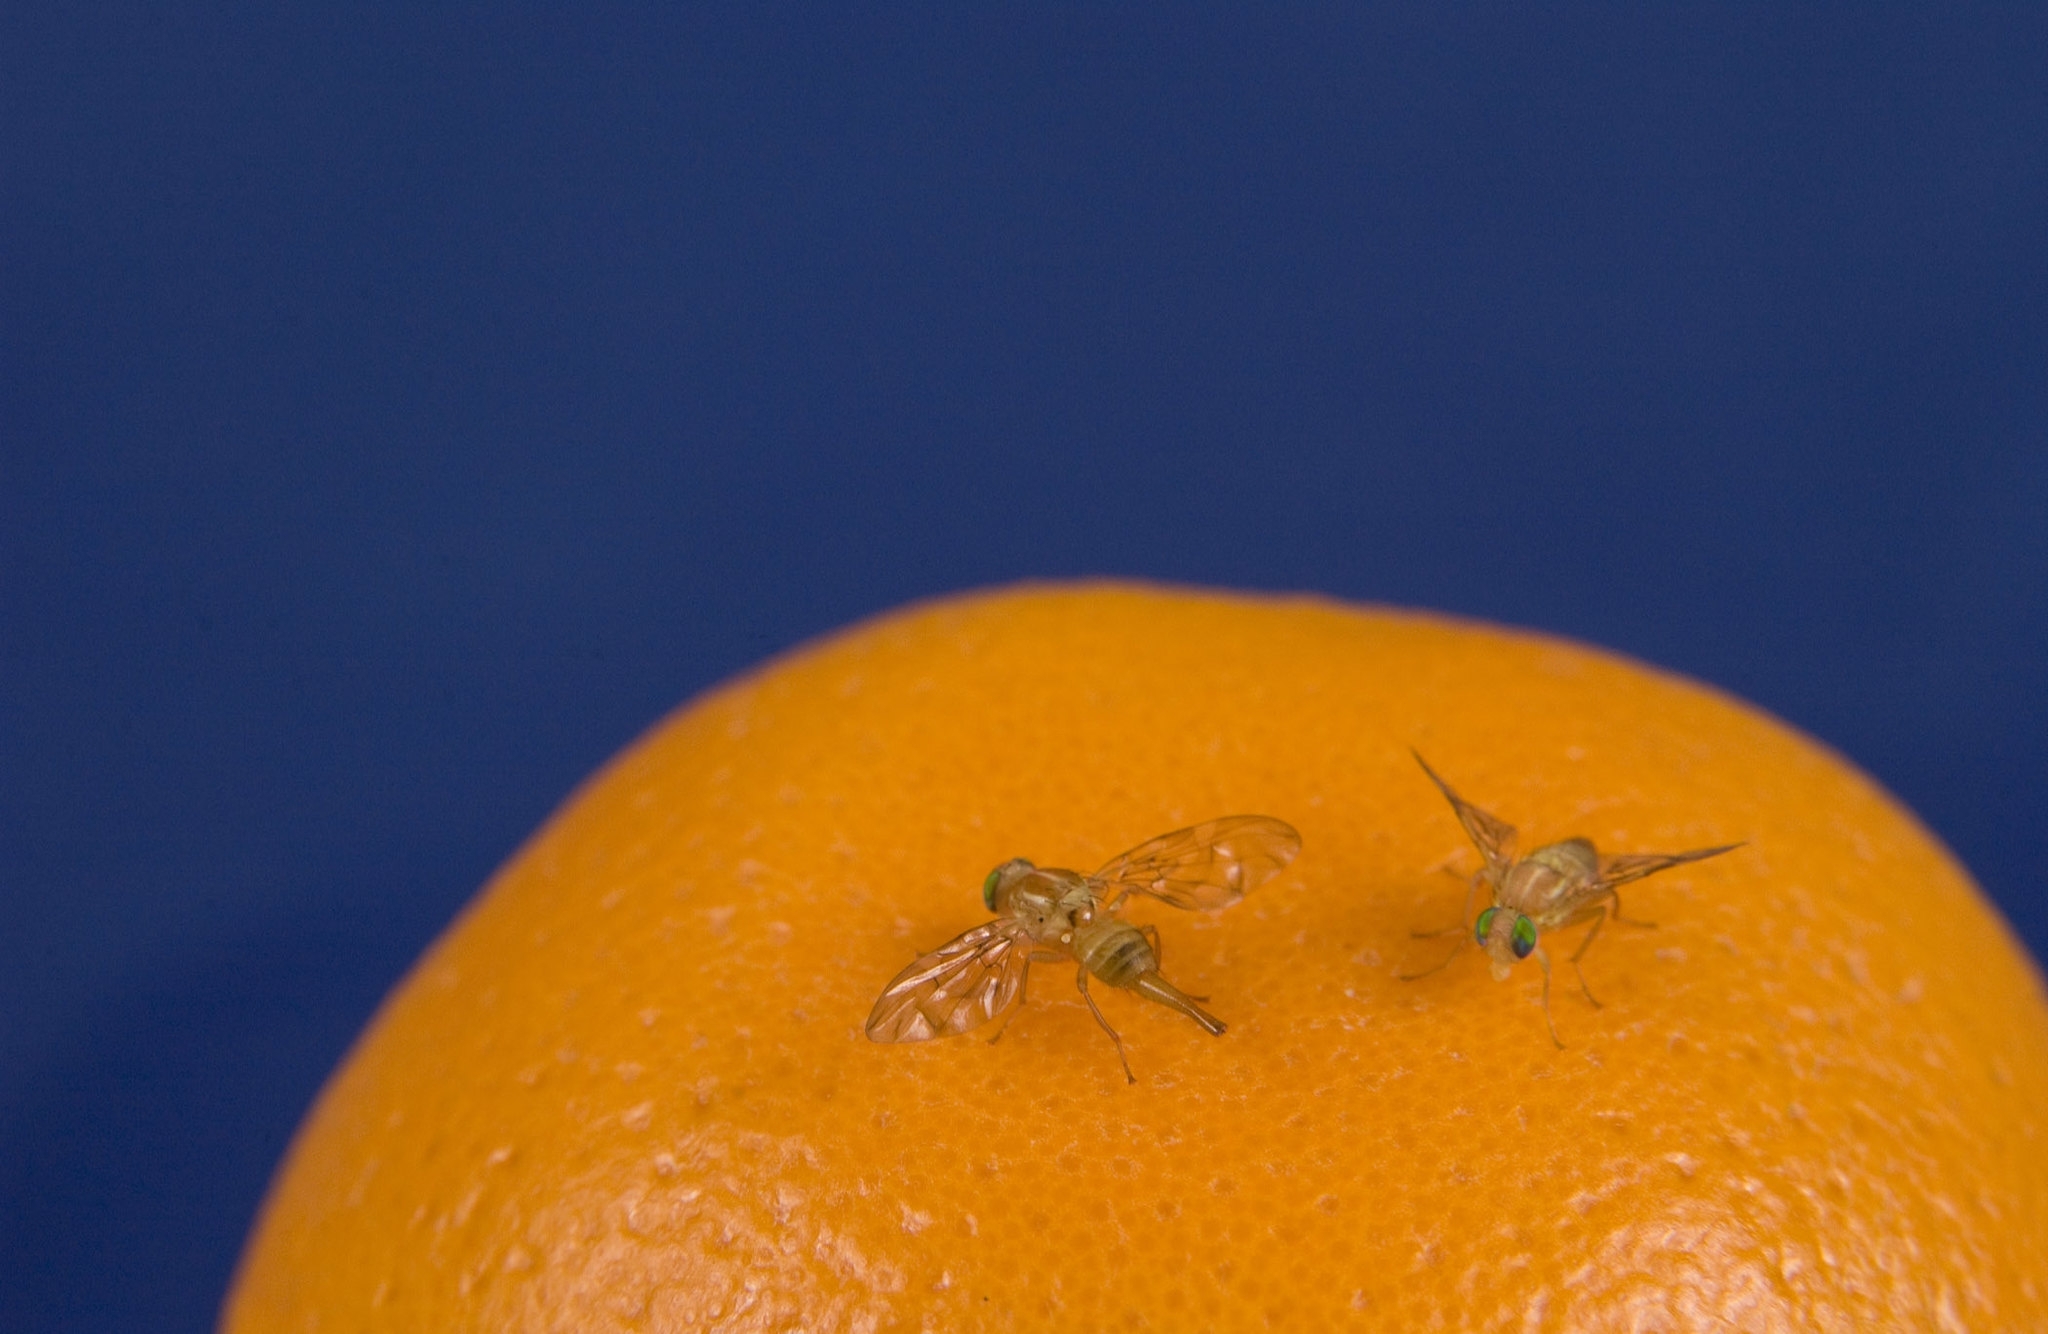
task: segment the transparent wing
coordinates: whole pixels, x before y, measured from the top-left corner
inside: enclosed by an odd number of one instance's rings
[[[1491,879],[1498,885],[1513,862],[1517,831],[1513,826],[1463,800],[1427,763],[1418,752],[1411,751],[1425,772],[1434,782],[1452,806],[1461,823],[1484,859]]]
[[[1001,919],[973,929],[913,961],[884,988],[865,1023],[867,1036],[875,1042],[912,1042],[965,1033],[996,1018],[1010,1008],[1018,999],[1028,965],[1031,943],[1020,924],[1010,919]]]
[[[1291,825],[1271,817],[1241,815],[1221,818],[1160,836],[1117,857],[1089,878],[1104,911],[1112,910],[1125,895],[1134,892],[1149,894],[1179,908],[1217,909],[1229,905],[1285,868],[1300,850],[1301,836]]]
[[[1599,888],[1604,891],[1685,863],[1699,861],[1731,851],[1744,845],[1739,843],[1672,854],[1646,854],[1617,856],[1605,859],[1600,871]]]

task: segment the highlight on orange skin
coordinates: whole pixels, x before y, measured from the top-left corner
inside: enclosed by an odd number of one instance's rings
[[[222,1315],[228,1334],[316,1330],[539,1331],[886,1329],[1911,1330],[2048,1328],[2048,1009],[2037,974],[1956,862],[1891,797],[1813,740],[1716,691],[1579,644],[1430,614],[1129,585],[1019,587],[909,607],[789,654],[665,719],[584,786],[511,860],[397,989],[312,1109],[276,1179]],[[1088,867],[1154,833],[1227,811],[1267,811],[1299,827],[1304,850],[1287,872],[1221,915],[1129,907],[1164,937],[1169,975],[1231,1022],[1220,1039],[1152,1003],[1104,987],[1096,998],[1144,1077],[1127,1086],[1078,995],[1034,976],[1030,1009],[1001,1039],[875,1045],[861,1027],[878,990],[912,957],[975,921],[985,869],[1017,855]],[[1499,985],[1471,967],[1416,985],[1393,976],[1413,926],[1445,918],[1458,892],[1435,867],[1472,851],[1409,748],[1532,833],[1630,850],[1748,843],[1742,854],[1672,868],[1634,889],[1628,906],[1659,929],[1601,937],[1598,1011],[1577,1006],[1562,1052],[1544,1034],[1528,969]]]

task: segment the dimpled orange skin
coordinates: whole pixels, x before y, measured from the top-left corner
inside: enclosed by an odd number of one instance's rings
[[[2038,976],[1963,872],[1901,806],[1822,746],[1723,694],[1581,645],[1447,618],[1331,603],[1101,584],[1010,589],[908,608],[793,653],[677,712],[590,781],[507,866],[398,989],[309,1115],[271,1192],[222,1318],[230,1332],[1059,1329],[2012,1330],[2048,1328],[2048,1012]],[[1085,870],[1166,829],[1238,811],[1281,815],[1305,836],[1294,867],[1225,913],[1133,909],[1163,932],[1165,974],[1232,1025],[1221,1039],[1128,994],[1096,989],[1141,1081],[1132,1087],[1074,991],[1071,965],[1041,966],[1004,1039],[873,1045],[861,1026],[879,990],[911,957],[986,919],[978,891],[987,869],[1014,854]],[[1642,881],[1625,900],[1655,931],[1610,925],[1584,962],[1602,1011],[1585,1004],[1565,963],[1579,931],[1549,937],[1561,1052],[1545,1035],[1533,961],[1496,984],[1476,949],[1422,982],[1393,977],[1445,948],[1408,935],[1454,917],[1476,855],[1408,747],[1535,843],[1583,833],[1606,851],[1669,851],[1745,839],[1741,851]]]

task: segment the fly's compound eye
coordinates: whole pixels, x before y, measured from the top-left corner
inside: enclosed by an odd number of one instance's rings
[[[1480,914],[1476,923],[1476,939],[1479,944],[1484,945],[1489,937],[1490,929],[1498,911],[1497,907],[1489,907]]]
[[[994,911],[998,893],[1004,883],[1012,882],[1036,869],[1030,860],[1022,858],[1014,858],[997,866],[985,878],[983,886],[984,905]]]
[[[1513,952],[1517,959],[1526,958],[1534,949],[1537,938],[1537,932],[1531,920],[1526,916],[1518,916],[1513,926],[1510,943]]]

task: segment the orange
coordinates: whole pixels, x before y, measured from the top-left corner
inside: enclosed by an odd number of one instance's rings
[[[1959,866],[1898,803],[1814,741],[1716,691],[1577,644],[1448,618],[1329,603],[1099,584],[1012,589],[912,607],[795,652],[679,711],[596,776],[518,853],[391,998],[302,1127],[251,1239],[222,1321],[225,1331],[1064,1330],[2015,1330],[2048,1328],[2048,1011],[2039,977]],[[1085,870],[1166,829],[1240,811],[1285,817],[1305,838],[1294,866],[1230,910],[1207,916],[1143,902],[1131,914],[1162,932],[1166,975],[1231,1025],[1221,1038],[1128,994],[1095,988],[1140,1080],[1131,1086],[1060,966],[1044,965],[1003,1039],[873,1045],[861,1027],[877,992],[913,956],[984,920],[982,876],[1012,855]],[[1408,935],[1455,917],[1475,855],[1411,745],[1475,803],[1521,827],[1524,845],[1583,834],[1611,853],[1747,841],[1743,849],[1638,883],[1627,906],[1656,930],[1608,926],[1584,963],[1602,1010],[1580,997],[1556,938],[1558,1051],[1544,1031],[1533,964],[1495,983],[1476,949],[1421,982],[1394,977],[1444,947]]]

